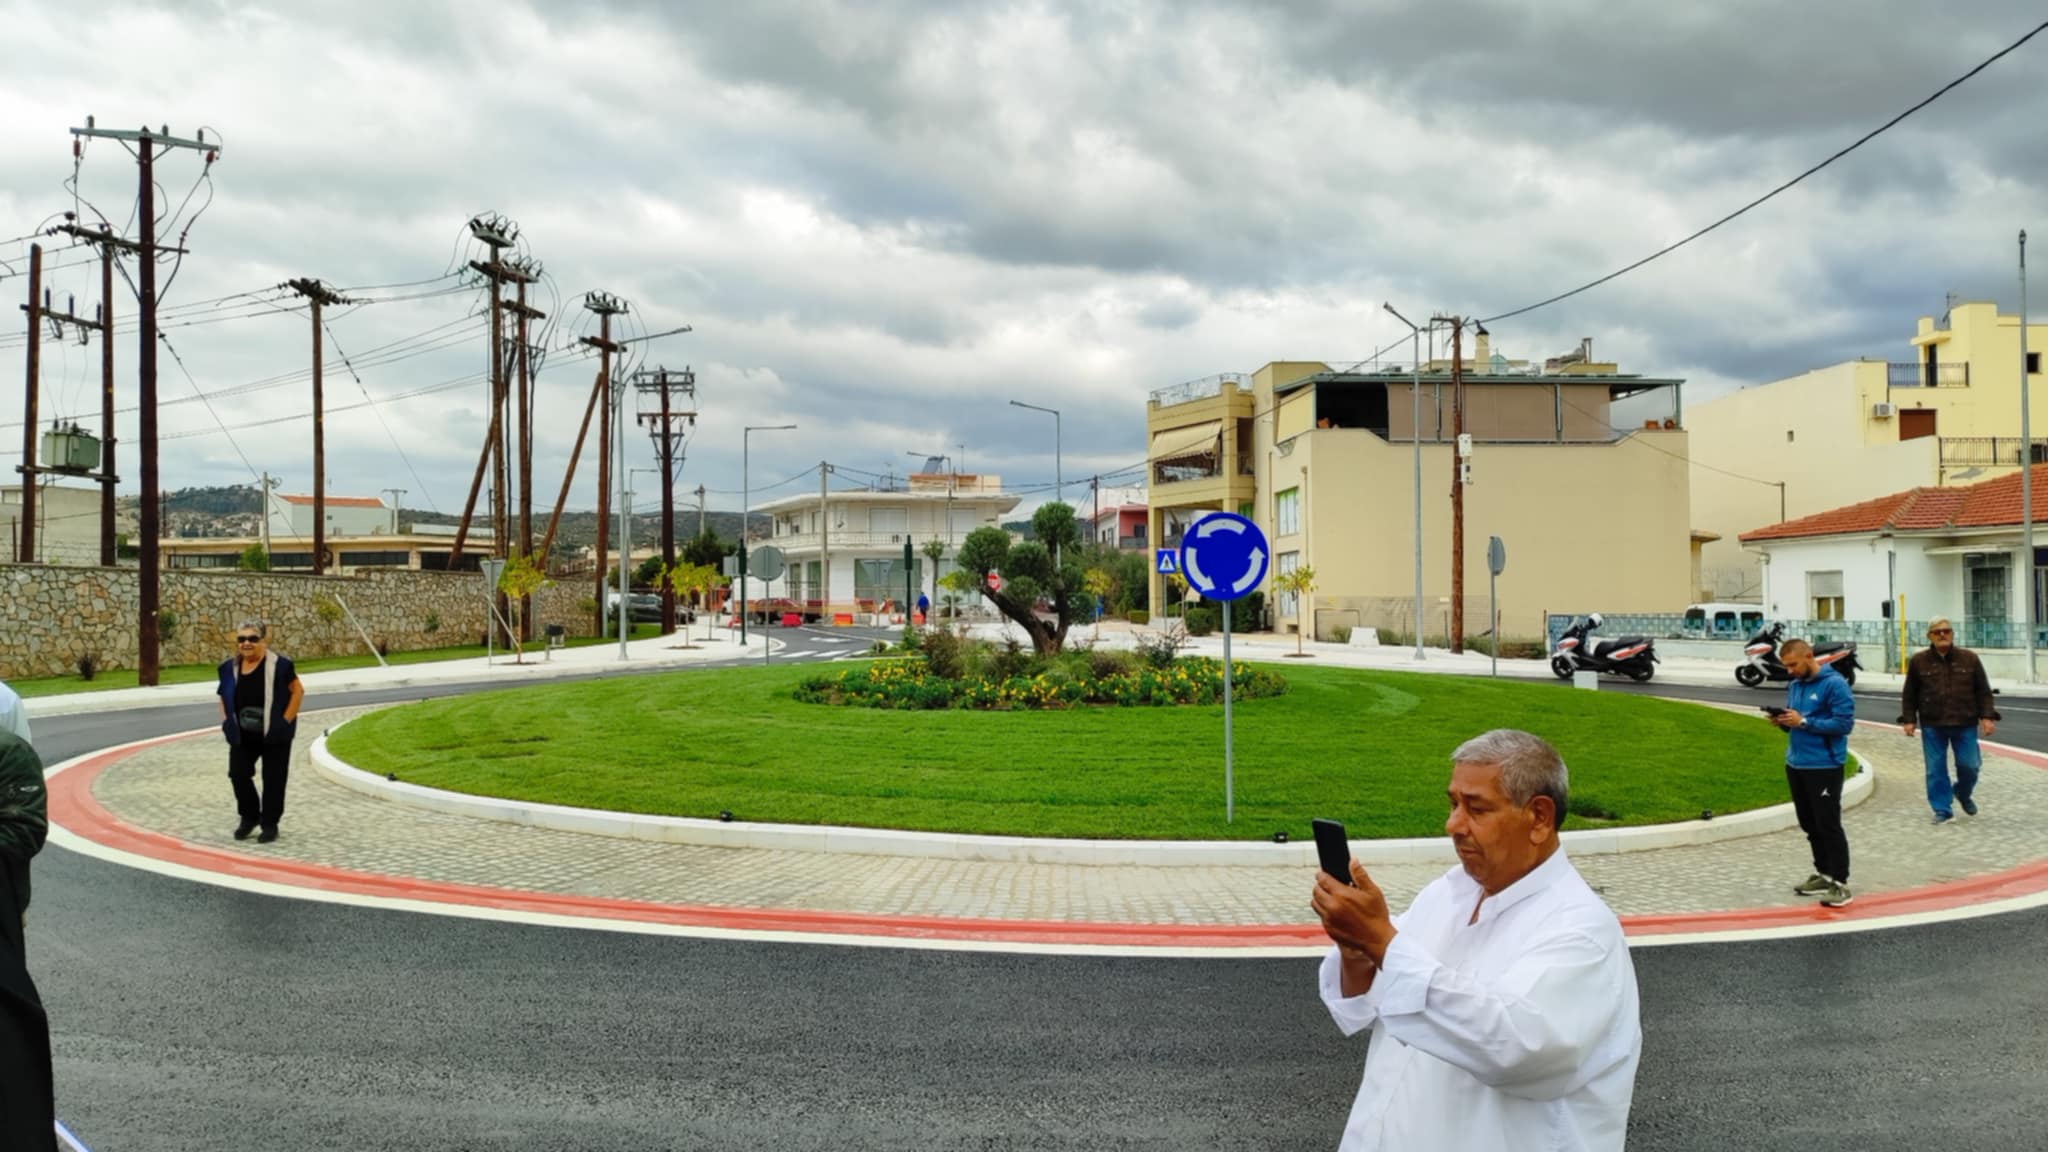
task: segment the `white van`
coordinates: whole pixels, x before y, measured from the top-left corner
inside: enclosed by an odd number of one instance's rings
[[[1728,602],[1696,604],[1689,606],[1684,615],[1684,632],[1687,638],[1744,640],[1753,635],[1764,626],[1765,616],[1761,605]]]

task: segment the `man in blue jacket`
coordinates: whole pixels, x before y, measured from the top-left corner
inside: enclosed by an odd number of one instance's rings
[[[1854,726],[1854,700],[1848,684],[1834,669],[1819,665],[1807,640],[1791,639],[1780,645],[1779,657],[1794,679],[1789,683],[1786,707],[1771,718],[1789,734],[1786,772],[1799,825],[1810,841],[1815,873],[1793,890],[1799,895],[1818,896],[1823,907],[1837,908],[1848,905],[1853,897],[1847,885],[1850,865],[1849,845],[1841,821],[1841,798],[1847,754],[1847,736]]]

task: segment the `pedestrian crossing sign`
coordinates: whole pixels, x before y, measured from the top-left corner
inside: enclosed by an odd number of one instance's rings
[[[1162,548],[1157,550],[1156,569],[1157,574],[1168,575],[1177,574],[1180,572],[1177,551],[1173,549]]]

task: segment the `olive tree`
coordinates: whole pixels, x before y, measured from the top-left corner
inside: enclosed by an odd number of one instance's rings
[[[1056,502],[1042,506],[1031,519],[1033,539],[1012,546],[1008,533],[996,527],[977,528],[959,545],[956,563],[974,579],[973,587],[1006,617],[1020,625],[1031,639],[1035,651],[1042,656],[1054,656],[1063,648],[1078,599],[1083,595],[1085,578],[1080,562],[1081,531],[1070,506]],[[990,572],[1000,573],[1003,585],[999,591],[988,582]],[[1045,601],[1053,618],[1041,616],[1036,605]]]

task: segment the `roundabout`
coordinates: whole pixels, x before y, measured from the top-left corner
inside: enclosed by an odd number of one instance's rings
[[[835,855],[660,846],[408,812],[328,784],[302,761],[284,838],[261,854],[220,827],[225,790],[209,731],[108,757],[89,780],[88,760],[120,743],[208,728],[211,706],[38,721],[38,736],[71,763],[52,778],[57,833],[38,864],[31,955],[56,1028],[60,1114],[98,1151],[128,1148],[906,1147],[1331,1146],[1356,1083],[1357,1045],[1338,1038],[1312,993],[1314,947],[1021,945],[996,935],[1034,910],[1061,926],[1117,911],[1139,926],[1209,923],[1260,933],[1305,919],[1300,881],[1240,889],[1241,869],[899,863],[893,879],[861,886]],[[1995,754],[1985,777],[1999,789],[1978,822],[1935,841],[1916,809],[1916,770],[1905,740],[1878,727],[1859,737],[1878,786],[1847,818],[1861,882],[1856,906],[1827,917],[1779,892],[1803,861],[1796,833],[1579,862],[1590,880],[1604,861],[1668,866],[1594,880],[1631,919],[1647,1032],[1630,1148],[1775,1147],[1792,1131],[1817,1152],[1899,1146],[1902,1134],[1935,1131],[1971,1148],[2029,1148],[2048,1117],[2034,1021],[2048,1010],[2030,955],[2048,914],[2012,875],[2039,845],[2041,769],[2023,753]],[[849,934],[862,913],[840,911],[838,932],[715,930],[587,916],[605,892],[713,896],[706,910],[753,915],[849,902],[859,887],[901,925],[942,919],[982,939]],[[1654,908],[1769,914],[1699,933],[1641,919]],[[422,694],[347,695],[328,687],[315,698],[337,715]],[[434,884],[475,888],[467,907],[424,898]],[[105,828],[81,821],[80,793],[107,811]],[[359,876],[384,877],[386,896],[349,892]],[[1929,1069],[1970,1069],[1916,1094]],[[129,851],[99,843],[114,831],[133,837]]]

